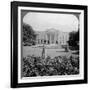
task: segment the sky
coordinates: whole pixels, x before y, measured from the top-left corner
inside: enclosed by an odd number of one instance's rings
[[[28,12],[23,18],[23,22],[30,25],[31,27],[32,25],[32,28],[36,31],[43,31],[53,28],[57,30],[59,30],[65,32],[77,31],[78,29],[78,24],[79,22],[77,18],[74,14],[62,14],[50,13],[46,13],[32,12]]]

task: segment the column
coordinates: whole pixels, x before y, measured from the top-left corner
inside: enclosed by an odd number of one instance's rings
[[[50,33],[50,44],[52,44],[52,37]]]
[[[56,44],[56,34],[55,32],[54,39],[54,44]]]

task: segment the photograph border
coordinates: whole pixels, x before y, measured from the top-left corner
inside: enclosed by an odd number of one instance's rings
[[[23,87],[30,87],[41,86],[45,86],[60,85],[75,84],[87,83],[88,81],[87,64],[88,63],[87,60],[87,13],[88,9],[87,11],[87,6],[79,5],[75,5],[59,4],[55,4],[43,3],[27,2],[20,2],[15,1],[11,2],[11,86],[12,88]],[[64,81],[66,80],[62,81],[55,81],[43,82],[27,83],[18,83],[18,8],[19,6],[28,7],[34,7],[49,8],[64,9],[71,9],[76,10],[74,9],[80,10],[84,10],[84,79],[82,80],[70,80]]]

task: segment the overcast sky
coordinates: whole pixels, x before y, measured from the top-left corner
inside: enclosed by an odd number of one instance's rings
[[[34,12],[30,12],[26,14],[23,19],[23,22],[32,26],[33,29],[37,31],[44,31],[48,29],[52,28],[65,32],[77,31],[78,29],[78,22],[79,24],[77,17],[75,15],[71,14],[63,14],[49,13],[42,13]]]

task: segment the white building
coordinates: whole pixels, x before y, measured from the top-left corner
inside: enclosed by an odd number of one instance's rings
[[[37,44],[55,44],[66,45],[68,40],[69,40],[69,33],[68,32],[64,32],[57,30],[53,29],[49,29],[45,31],[40,31],[36,32],[37,36],[36,41]]]

